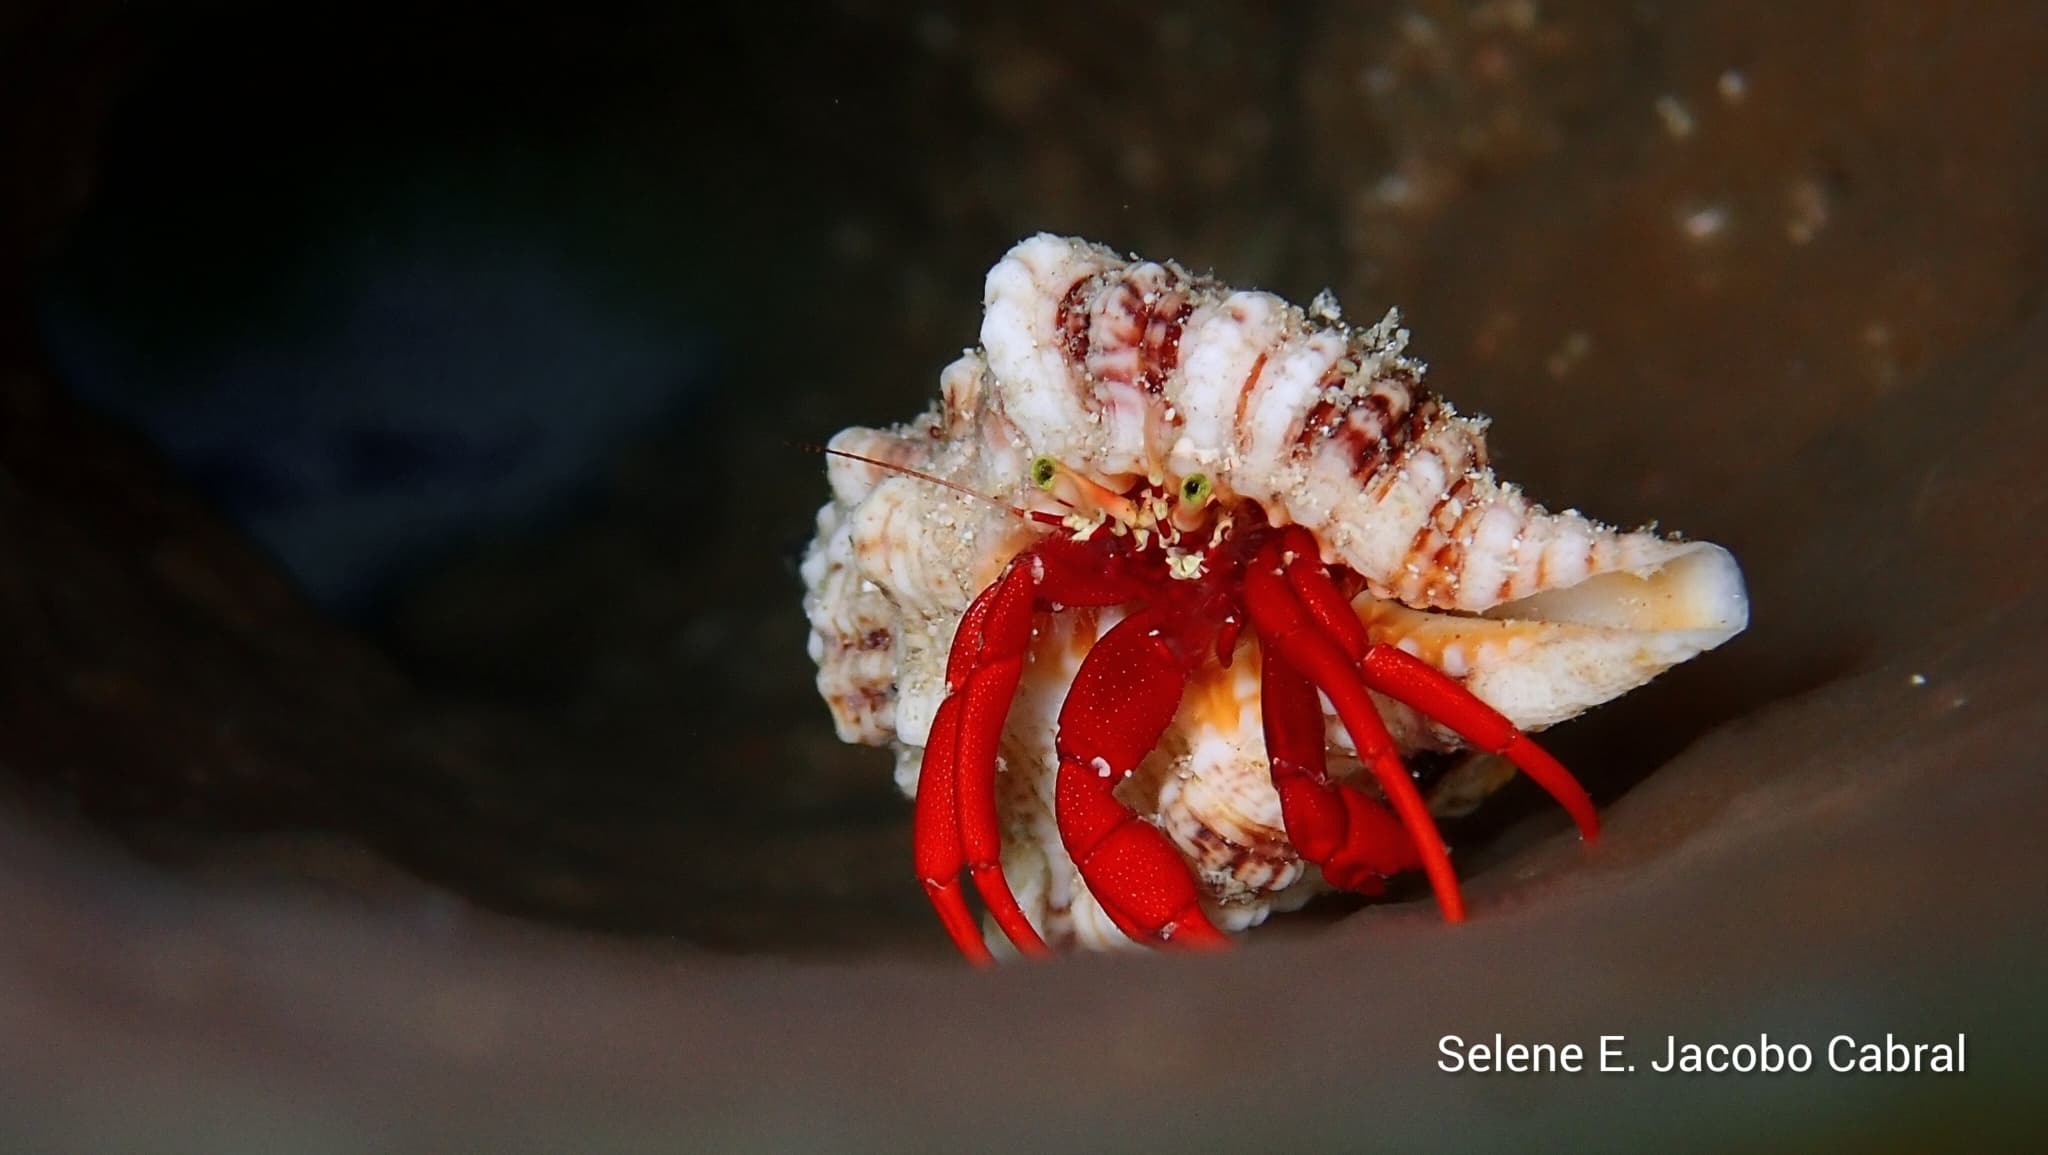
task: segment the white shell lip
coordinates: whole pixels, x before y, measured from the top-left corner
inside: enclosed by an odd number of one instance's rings
[[[1522,620],[1639,632],[1696,635],[1701,650],[1714,648],[1747,627],[1749,610],[1746,584],[1732,553],[1710,542],[1668,543],[1671,553],[1659,564],[1597,574],[1575,584],[1534,594],[1490,608],[1483,616],[1494,620]]]
[[[1655,564],[1607,572],[1494,607],[1479,617],[1421,610],[1364,596],[1353,604],[1373,640],[1398,646],[1445,670],[1524,730],[1540,730],[1631,691],[1676,665],[1727,642],[1746,627],[1750,608],[1741,569],[1727,550],[1710,543],[1657,542],[1664,559]]]

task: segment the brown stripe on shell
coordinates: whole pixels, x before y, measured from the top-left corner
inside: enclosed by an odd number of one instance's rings
[[[1234,428],[1239,431],[1240,441],[1248,427],[1244,411],[1267,362],[1268,353],[1262,350],[1257,356],[1240,389],[1237,398]]]
[[[1078,324],[1087,327],[1079,346],[1093,376],[1136,386],[1155,396],[1162,394],[1169,375],[1178,367],[1183,325],[1193,306],[1176,273],[1165,266],[1143,265],[1129,267],[1108,281],[1096,280],[1100,288],[1089,302],[1072,301],[1071,311],[1083,314],[1080,320],[1062,316],[1062,333]],[[1125,353],[1131,355],[1129,368],[1119,363]]]
[[[894,709],[898,686],[892,681],[883,686],[863,684],[833,693],[824,693],[829,710],[852,732],[873,733],[875,737],[862,737],[863,742],[878,745],[887,741],[894,731]]]
[[[1401,436],[1388,438],[1398,449],[1420,440],[1439,414],[1441,407],[1434,395],[1423,392],[1413,398]]]
[[[1425,389],[1412,377],[1405,376],[1393,379],[1403,387],[1408,399],[1406,411],[1391,414],[1391,427],[1384,427],[1382,438],[1385,448],[1375,467],[1375,473],[1402,459],[1415,447],[1423,443],[1427,434],[1442,412],[1443,407],[1434,394]],[[1374,474],[1362,472],[1356,475],[1362,480],[1370,479]]]
[[[1468,522],[1475,512],[1472,476],[1469,471],[1459,475],[1435,501],[1411,542],[1403,562],[1403,574],[1410,578],[1402,584],[1416,586],[1416,592],[1424,604],[1447,605],[1456,602],[1469,537]],[[1456,514],[1448,512],[1455,506]]]
[[[1291,455],[1298,460],[1306,457],[1320,444],[1338,433],[1343,421],[1348,399],[1342,391],[1348,377],[1341,368],[1342,358],[1332,364],[1316,386],[1318,399],[1301,419],[1292,439]],[[1242,397],[1239,408],[1239,429],[1244,428]]]
[[[1179,349],[1185,321],[1194,308],[1176,269],[1169,266],[1151,266],[1145,270],[1148,278],[1158,283],[1138,290],[1142,308],[1142,329],[1139,339],[1139,367],[1137,383],[1149,394],[1162,394],[1168,376],[1179,366]]]
[[[1433,429],[1441,407],[1430,396],[1426,414],[1403,421],[1396,428],[1396,432],[1382,441],[1387,447],[1380,457],[1374,470],[1356,474],[1373,506],[1383,502],[1404,476],[1405,468],[1419,455],[1432,454],[1445,463],[1447,473],[1455,468],[1462,478],[1464,467],[1445,454],[1446,448],[1463,448],[1454,441],[1446,443],[1442,434]]]
[[[1150,310],[1140,356],[1139,384],[1150,394],[1162,394],[1167,377],[1178,367],[1180,343],[1184,324],[1191,307],[1185,296],[1175,293],[1160,306]]]
[[[1442,410],[1441,402],[1408,371],[1392,372],[1374,381],[1361,395],[1344,392],[1350,377],[1339,362],[1317,386],[1323,396],[1309,410],[1295,439],[1294,455],[1298,458],[1312,452],[1317,445],[1333,437],[1341,439],[1351,460],[1354,476],[1363,482],[1375,479],[1423,437]]]
[[[1456,562],[1448,571],[1458,573],[1461,585],[1467,549],[1473,540],[1485,511],[1485,504],[1475,492],[1475,480],[1482,475],[1476,472],[1468,465],[1467,471],[1461,474],[1450,490],[1450,495],[1461,504],[1459,512],[1446,529],[1447,536],[1457,548]],[[1459,590],[1455,584],[1449,591],[1454,599]]]
[[[1275,881],[1289,876],[1299,859],[1297,853],[1284,836],[1253,836],[1250,845],[1242,845],[1197,820],[1184,825],[1176,824],[1176,831],[1190,846],[1195,865],[1200,869],[1227,874],[1239,884],[1252,890],[1271,890]]]
[[[1055,327],[1062,351],[1076,367],[1084,364],[1089,351],[1089,333],[1090,317],[1085,305],[1085,297],[1095,277],[1084,277],[1073,284],[1063,296],[1056,310]]]
[[[1135,347],[1141,344],[1150,319],[1150,313],[1143,290],[1126,277],[1106,285],[1089,308],[1093,324],[1103,327],[1108,333],[1113,348]]]
[[[1618,567],[1618,540],[1607,536],[1597,534],[1593,537],[1591,547],[1588,552],[1587,572],[1595,574],[1609,571]]]
[[[1317,402],[1304,417],[1301,430],[1296,439],[1297,455],[1304,452],[1312,445],[1334,434],[1341,419],[1341,411],[1336,404],[1326,398]],[[1240,409],[1240,421],[1242,421],[1242,403]]]
[[[1382,392],[1376,390],[1364,396],[1350,411],[1339,433],[1355,444],[1352,456],[1354,475],[1362,479],[1376,475],[1401,447],[1390,444],[1389,433],[1401,427],[1392,399]]]
[[[1456,602],[1464,563],[1464,546],[1468,540],[1468,520],[1473,517],[1477,503],[1473,498],[1473,476],[1467,470],[1443,490],[1415,530],[1397,573],[1397,584],[1422,604],[1442,606]]]
[[[1455,603],[1460,583],[1460,574],[1464,561],[1464,549],[1455,537],[1449,537],[1432,558],[1423,595],[1429,604],[1442,605]]]

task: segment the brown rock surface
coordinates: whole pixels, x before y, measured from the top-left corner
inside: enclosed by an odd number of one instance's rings
[[[91,130],[125,59],[78,4],[0,26],[9,169],[43,175],[9,203],[0,296],[0,761],[10,783],[0,837],[0,1145],[24,1149],[1007,1149],[1355,1146],[1951,1147],[1960,1133],[2041,1134],[2048,878],[2044,865],[2048,531],[2044,186],[2048,17],[2032,6],[1674,5],[1622,18],[1606,5],[1317,5],[1271,21],[1232,5],[1125,17],[1082,38],[1062,4],[1038,22],[950,12],[901,25],[851,6],[798,28],[739,19],[738,38],[790,65],[780,128],[826,162],[881,152],[804,225],[838,239],[802,265],[791,307],[847,352],[824,365],[746,364],[709,429],[626,470],[617,502],[589,525],[454,571],[408,606],[396,641],[437,692],[311,613],[129,440],[72,411],[35,359],[18,275],[89,185]],[[1609,803],[1603,842],[1581,849],[1543,812],[1466,857],[1475,918],[1451,929],[1414,904],[1269,933],[1224,958],[1089,959],[980,976],[948,960],[906,870],[905,818],[878,753],[837,747],[809,690],[793,582],[776,570],[823,488],[779,440],[912,413],[973,323],[979,271],[1015,235],[1040,227],[1081,232],[1304,297],[1329,280],[1360,315],[1399,301],[1444,392],[1495,417],[1503,471],[1543,498],[1623,521],[1652,518],[1734,548],[1752,580],[1754,624],[1738,642],[1556,736]],[[1823,1047],[1831,1035],[1970,1040],[1968,1076],[1656,1076],[1642,1069],[1667,1036],[1733,1043],[1759,1035]],[[1628,1034],[1637,1075],[1452,1077],[1436,1070],[1439,1035],[1536,1041]],[[813,100],[843,82],[868,114],[849,130]],[[901,66],[857,86],[842,38]]]

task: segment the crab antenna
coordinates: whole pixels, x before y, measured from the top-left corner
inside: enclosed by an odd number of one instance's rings
[[[963,485],[918,469],[845,450],[803,442],[791,442],[795,447],[861,462],[882,469],[892,471],[926,481],[993,505],[1026,520],[1036,520],[1034,513],[1007,504]]]

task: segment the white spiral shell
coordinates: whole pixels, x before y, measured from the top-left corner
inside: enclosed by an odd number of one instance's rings
[[[1568,719],[1737,634],[1747,623],[1747,597],[1735,560],[1718,546],[1614,529],[1570,511],[1552,514],[1496,480],[1486,458],[1485,421],[1464,416],[1428,389],[1395,313],[1367,328],[1348,327],[1320,297],[1313,315],[1268,293],[1245,291],[1075,239],[1041,235],[1018,244],[988,275],[981,343],[943,371],[940,403],[919,420],[887,430],[845,429],[832,447],[948,481],[959,489],[843,456],[830,459],[833,500],[820,510],[817,537],[803,567],[819,684],[845,740],[897,746],[899,783],[913,792],[921,749],[943,691],[947,650],[962,611],[1009,559],[1047,530],[1015,515],[1037,497],[1027,473],[1041,455],[1115,490],[1203,473],[1221,501],[1254,504],[1266,522],[1308,527],[1328,562],[1357,572],[1367,587],[1353,604],[1373,641],[1399,645],[1436,665],[1527,730]],[[1263,760],[1255,678],[1220,671],[1198,676],[1188,695],[1212,705],[1183,713],[1120,797],[1158,818],[1216,897],[1221,924],[1239,928],[1301,901],[1319,882],[1287,846]],[[1088,644],[1116,619],[1113,612],[1045,627],[1004,737],[1006,866],[1027,910],[1051,939],[1110,946],[1122,942],[1073,876],[1050,819],[1053,733],[1059,698]],[[1455,739],[1404,708],[1385,705],[1390,727],[1406,749],[1455,749]],[[1346,754],[1350,739],[1333,723],[1332,748]]]

